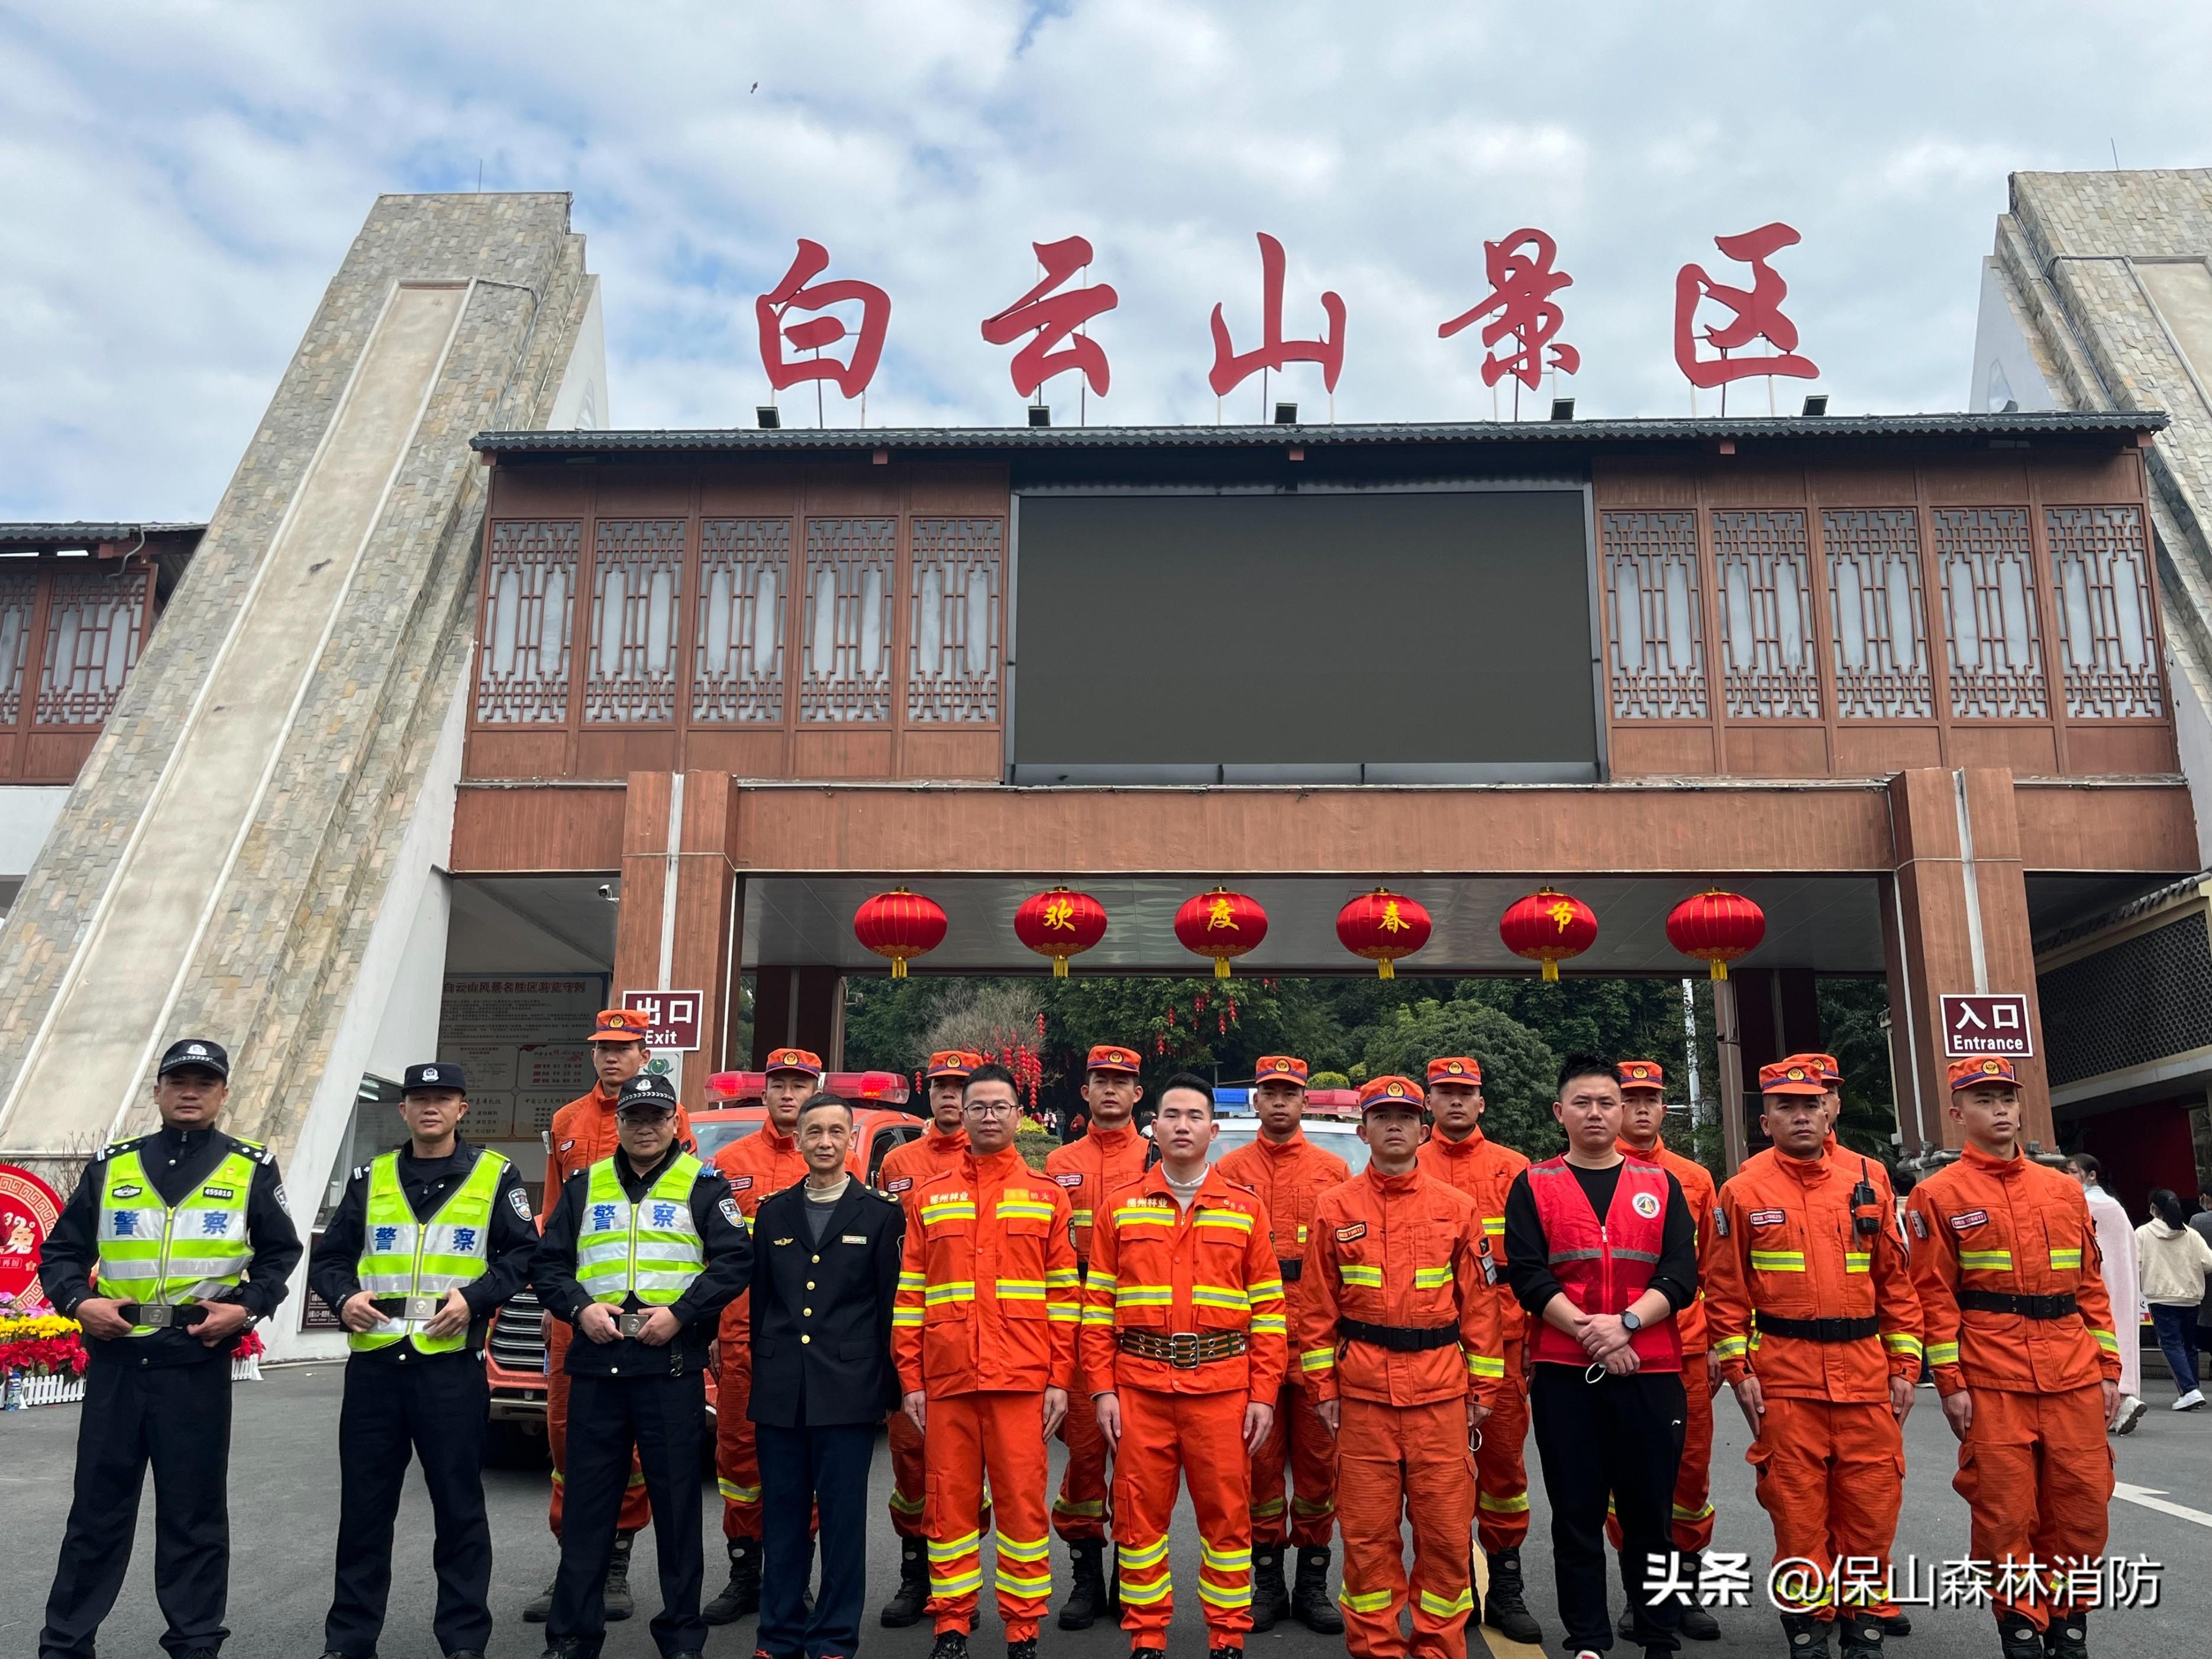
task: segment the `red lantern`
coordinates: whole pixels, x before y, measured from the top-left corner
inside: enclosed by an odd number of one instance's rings
[[[1213,959],[1215,977],[1231,977],[1230,961],[1260,945],[1267,932],[1267,917],[1261,906],[1249,896],[1218,887],[1187,901],[1176,914],[1173,928],[1180,942],[1190,951]]]
[[[1018,939],[1027,949],[1052,959],[1054,977],[1067,977],[1067,958],[1095,947],[1108,930],[1108,916],[1103,907],[1091,896],[1060,886],[1030,896],[1016,910],[1013,924]]]
[[[1593,912],[1578,900],[1547,887],[1515,902],[1504,914],[1498,927],[1503,941],[1516,955],[1542,963],[1541,979],[1552,982],[1559,978],[1557,963],[1583,954],[1595,939],[1599,927]]]
[[[942,943],[948,927],[945,912],[932,900],[900,887],[866,899],[856,912],[854,922],[854,935],[866,948],[891,960],[893,978],[906,978],[908,959],[927,953]]]
[[[1685,900],[1670,913],[1666,924],[1667,937],[1678,952],[1710,963],[1710,977],[1716,981],[1726,980],[1728,964],[1755,949],[1763,939],[1766,922],[1760,906],[1743,896],[1713,889]]]
[[[1431,935],[1431,919],[1425,908],[1415,901],[1380,887],[1344,905],[1335,921],[1340,942],[1352,953],[1376,962],[1379,979],[1395,978],[1394,961],[1420,951]]]

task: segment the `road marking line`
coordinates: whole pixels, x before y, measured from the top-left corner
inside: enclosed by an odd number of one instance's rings
[[[2148,1489],[2122,1482],[2116,1483],[2115,1497],[2148,1509],[2178,1517],[2207,1528],[2212,1528],[2212,1514],[2166,1500],[2161,1489]]]

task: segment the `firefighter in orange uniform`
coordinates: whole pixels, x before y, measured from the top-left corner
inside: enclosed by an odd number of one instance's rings
[[[1717,1194],[1712,1177],[1704,1166],[1666,1146],[1662,1136],[1665,1116],[1663,1069],[1655,1060],[1619,1061],[1624,1109],[1619,1146],[1626,1157],[1658,1164],[1677,1177],[1696,1226],[1700,1285],[1699,1296],[1678,1314],[1686,1410],[1684,1441],[1670,1511],[1672,1543],[1685,1557],[1685,1577],[1694,1583],[1712,1536],[1715,1513],[1710,1499],[1710,1471],[1713,1432],[1712,1398],[1722,1381],[1718,1366],[1710,1366],[1704,1286],[1724,1244],[1714,1224]],[[1681,1634],[1699,1640],[1717,1640],[1721,1631],[1711,1610],[1688,1601],[1682,1606]],[[1622,1543],[1617,1516],[1608,1514],[1607,1538],[1617,1550]],[[1625,1638],[1633,1632],[1632,1613],[1626,1613],[1616,1626]]]
[[[1252,1457],[1253,1632],[1270,1631],[1287,1612],[1318,1634],[1341,1635],[1345,1624],[1326,1587],[1335,1510],[1336,1467],[1334,1438],[1313,1411],[1316,1398],[1295,1366],[1288,1366],[1268,1437]],[[1255,1193],[1266,1209],[1294,1329],[1307,1293],[1302,1277],[1311,1221],[1320,1195],[1351,1178],[1346,1161],[1310,1142],[1300,1127],[1310,1073],[1304,1058],[1267,1054],[1258,1059],[1252,1102],[1260,1128],[1253,1142],[1220,1158],[1218,1166],[1224,1177]],[[1281,1568],[1285,1541],[1298,1551],[1295,1589],[1286,1592]],[[1292,1487],[1288,1504],[1284,1492],[1286,1462]]]
[[[996,1500],[996,1594],[1011,1659],[1034,1659],[1038,1622],[1048,1608],[1051,1587],[1046,1443],[1067,1408],[1081,1307],[1064,1188],[1030,1171],[1013,1145],[1021,1109],[1012,1073],[994,1064],[978,1064],[965,1082],[963,1114],[969,1149],[955,1166],[923,1177],[914,1188],[894,1318],[894,1346],[906,1415],[926,1435],[929,1600],[937,1639],[932,1659],[965,1659],[981,1581],[982,1527],[978,1523],[987,1474]]]
[[[2021,1152],[2022,1101],[2010,1060],[1987,1058],[1952,1063],[1950,1115],[1965,1136],[1960,1158],[1921,1180],[1909,1196],[1906,1212],[1912,1270],[1925,1322],[1926,1357],[1962,1455],[1953,1486],[1970,1504],[1972,1556],[1993,1564],[1996,1614],[2004,1659],[2084,1659],[2087,1611],[2063,1594],[2066,1567],[2100,1558],[2106,1542],[2114,1466],[2105,1431],[2118,1412],[2119,1349],[2094,1230],[2080,1184]],[[2046,1589],[2026,1571],[2031,1559],[2052,1577]]]
[[[1699,1252],[1712,1349],[1755,1437],[1747,1455],[1757,1474],[1757,1497],[1772,1520],[1776,1559],[1811,1561],[1826,1576],[1824,1588],[1781,1613],[1791,1652],[1826,1648],[1826,1624],[1838,1626],[1843,1659],[1878,1659],[1887,1606],[1877,1598],[1903,1500],[1904,1450],[1901,1425],[1912,1407],[1922,1356],[1921,1316],[1894,1212],[1848,1154],[1829,1157],[1823,1147],[1828,1122],[1820,1067],[1792,1060],[1761,1068],[1762,1125],[1773,1144],[1774,1158],[1742,1169],[1721,1188],[1719,1218],[1711,1229],[1721,1249]],[[1871,1583],[1836,1583],[1837,1565],[1844,1559],[1876,1563]]]
[[[1096,1221],[1115,1194],[1143,1180],[1154,1148],[1135,1128],[1133,1114],[1143,1094],[1137,1050],[1109,1042],[1090,1049],[1081,1094],[1091,1117],[1085,1136],[1048,1154],[1045,1170],[1070,1199],[1072,1237],[1079,1273],[1088,1273]],[[1068,1452],[1061,1486],[1053,1507],[1053,1528],[1069,1546],[1072,1558],[1071,1591],[1057,1620],[1063,1630],[1087,1629],[1097,1616],[1119,1606],[1102,1565],[1109,1495],[1108,1466],[1111,1451],[1088,1404],[1091,1392],[1083,1371],[1086,1356],[1079,1346],[1074,1403],[1060,1430]]]
[[[1163,1654],[1173,1607],[1168,1540],[1179,1476],[1189,1487],[1202,1549],[1198,1584],[1210,1659],[1242,1653],[1251,1601],[1249,1457],[1267,1437],[1286,1359],[1284,1290],[1261,1204],[1249,1190],[1231,1184],[1206,1161],[1216,1130],[1210,1086],[1182,1073],[1163,1086],[1152,1131],[1162,1158],[1137,1187],[1122,1188],[1097,1220],[1081,1327],[1082,1367],[1099,1426],[1115,1453],[1114,1522],[1124,1618],[1133,1654]]]
[[[1410,1651],[1399,1621],[1411,1600],[1413,1652],[1428,1659],[1463,1659],[1473,1595],[1468,1539],[1476,1509],[1477,1461],[1471,1443],[1508,1378],[1496,1285],[1500,1280],[1478,1203],[1420,1166],[1423,1091],[1409,1079],[1383,1075],[1361,1087],[1362,1133],[1371,1158],[1362,1175],[1324,1195],[1315,1213],[1297,1335],[1299,1365],[1319,1398],[1318,1413],[1338,1432],[1340,1518],[1346,1559],[1340,1601],[1348,1620],[1347,1645],[1357,1659],[1396,1659]],[[1413,1559],[1410,1583],[1402,1565],[1401,1515],[1412,1517]]]
[[[1481,1621],[1513,1640],[1537,1644],[1542,1640],[1540,1626],[1526,1607],[1521,1550],[1528,1530],[1529,1504],[1524,1449],[1529,1424],[1525,1359],[1526,1317],[1505,1281],[1504,1202],[1515,1178],[1530,1162],[1523,1154],[1486,1137],[1479,1126],[1486,1109],[1480,1063],[1470,1056],[1431,1058],[1425,1067],[1432,1126],[1417,1156],[1423,1170],[1474,1200],[1492,1257],[1504,1364],[1476,1455],[1478,1482],[1476,1535],[1488,1565],[1488,1583],[1481,1609]]]
[[[592,1091],[556,1112],[548,1138],[548,1167],[541,1203],[549,1213],[569,1177],[612,1156],[617,1146],[614,1110],[622,1085],[643,1070],[648,1058],[645,1044],[650,1024],[644,1014],[622,1008],[599,1012],[588,1042],[597,1081]],[[570,1384],[564,1361],[572,1331],[568,1321],[549,1317],[544,1321],[546,1344],[547,1425],[553,1478],[548,1523],[557,1540],[562,1532]],[[642,1474],[634,1454],[605,1591],[608,1620],[628,1620],[635,1610],[627,1573],[634,1537],[652,1518]],[[526,1606],[523,1617],[528,1622],[544,1622],[550,1613],[552,1589]],[[696,1144],[687,1110],[678,1106],[677,1146],[688,1152]]]
[[[727,1624],[759,1610],[763,1497],[754,1426],[746,1412],[752,1377],[748,1294],[734,1299],[722,1313],[718,1340],[716,1465],[730,1576],[724,1589],[702,1609],[702,1617],[710,1625]],[[820,1087],[824,1069],[818,1055],[802,1048],[780,1048],[767,1055],[763,1091],[764,1119],[758,1130],[723,1145],[714,1155],[714,1168],[728,1181],[732,1198],[749,1223],[766,1198],[806,1178],[807,1166],[795,1139],[799,1109]]]
[[[985,1061],[980,1053],[956,1049],[932,1053],[927,1073],[927,1097],[932,1121],[922,1135],[892,1150],[882,1161],[877,1178],[883,1192],[905,1206],[909,1236],[921,1229],[913,1199],[919,1186],[932,1176],[959,1169],[969,1150],[961,1101],[967,1078]],[[899,1589],[880,1611],[880,1623],[886,1628],[903,1628],[921,1620],[929,1594],[925,1516],[927,1481],[923,1434],[905,1412],[891,1413],[886,1423],[894,1481],[888,1502],[894,1531],[902,1540]],[[989,1527],[988,1508],[978,1517],[981,1528]]]

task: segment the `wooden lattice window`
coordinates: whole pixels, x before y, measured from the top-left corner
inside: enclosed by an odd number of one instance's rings
[[[1953,717],[1962,719],[2040,719],[2050,713],[2043,665],[2027,511],[2020,507],[1936,508],[1932,516],[1950,659],[1948,683]]]
[[[1613,716],[1620,719],[1703,719],[1709,714],[1703,657],[1701,594],[1697,558],[1694,514],[1687,512],[1608,512],[1601,518],[1606,557],[1608,670]]]
[[[887,518],[810,519],[805,533],[806,584],[803,629],[803,669],[799,713],[802,722],[888,723],[892,711],[893,628],[897,520]]]
[[[778,724],[784,715],[784,654],[792,540],[791,520],[780,519],[705,520],[701,529],[702,558],[697,609],[691,720],[704,724]]]
[[[677,708],[681,596],[684,559],[685,520],[599,520],[595,538],[591,641],[583,718],[592,724],[665,724],[674,721]]]
[[[916,519],[912,521],[913,565],[907,718],[915,723],[988,723],[999,718],[1004,522],[998,519]]]
[[[2046,508],[2046,532],[2058,597],[2063,689],[2068,715],[2072,718],[2147,718],[2162,716],[2164,706],[2150,595],[2150,564],[2139,508],[2125,505]]]
[[[1933,708],[1916,512],[1910,507],[1825,512],[1822,518],[1832,616],[1838,713],[1844,719],[1930,718]]]
[[[149,590],[149,573],[143,569],[112,574],[91,570],[55,574],[46,629],[44,660],[34,717],[40,726],[97,726],[110,715],[142,649]]]
[[[36,575],[27,571],[0,573],[0,726],[14,726],[19,719],[39,583]]]
[[[492,526],[480,644],[476,720],[485,725],[561,725],[568,718],[575,584],[580,545],[580,525],[574,521],[507,520]]]
[[[1805,514],[1801,511],[1730,511],[1713,512],[1712,521],[1723,658],[1723,708],[1730,717],[1818,718],[1821,713]]]

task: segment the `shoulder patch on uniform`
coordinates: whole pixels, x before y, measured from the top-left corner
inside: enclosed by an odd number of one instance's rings
[[[358,1180],[368,1176],[371,1171],[371,1166],[368,1164],[355,1167],[351,1173],[350,1179]]]
[[[1335,1229],[1334,1237],[1339,1243],[1351,1242],[1364,1237],[1368,1230],[1364,1221]]]
[[[1779,1209],[1765,1209],[1750,1212],[1746,1218],[1747,1224],[1754,1227],[1759,1227],[1784,1224],[1788,1218],[1786,1212]]]
[[[1906,1220],[1912,1235],[1916,1237],[1924,1240],[1929,1237],[1925,1214],[1917,1209],[1911,1209],[1906,1212]]]
[[[1716,1208],[1714,1217],[1715,1231],[1718,1237],[1726,1237],[1729,1236],[1729,1225],[1727,1211],[1724,1206]]]
[[[532,1219],[532,1211],[526,1194],[519,1185],[509,1191],[509,1198],[511,1206],[521,1219],[527,1222]]]
[[[289,1209],[289,1197],[284,1184],[280,1181],[274,1189],[273,1197],[275,1201],[280,1208]]]
[[[1063,1173],[1054,1174],[1053,1178],[1062,1188],[1077,1188],[1083,1184],[1084,1176],[1079,1173]]]
[[[1963,1231],[1986,1224],[1989,1218],[1986,1210],[1978,1209],[1954,1214],[1948,1218],[1949,1224],[1956,1230]]]
[[[1662,1201],[1657,1194],[1647,1192],[1635,1194],[1632,1200],[1632,1206],[1638,1215],[1649,1219],[1657,1218],[1662,1207]]]
[[[566,1152],[573,1149],[576,1144],[574,1139],[562,1141],[560,1145],[559,1150],[562,1152]]]
[[[887,1194],[893,1194],[902,1193],[911,1188],[913,1182],[912,1177],[902,1176],[893,1180],[888,1183],[886,1189]]]
[[[744,1224],[733,1199],[726,1197],[719,1200],[718,1208],[726,1221],[742,1231]]]

